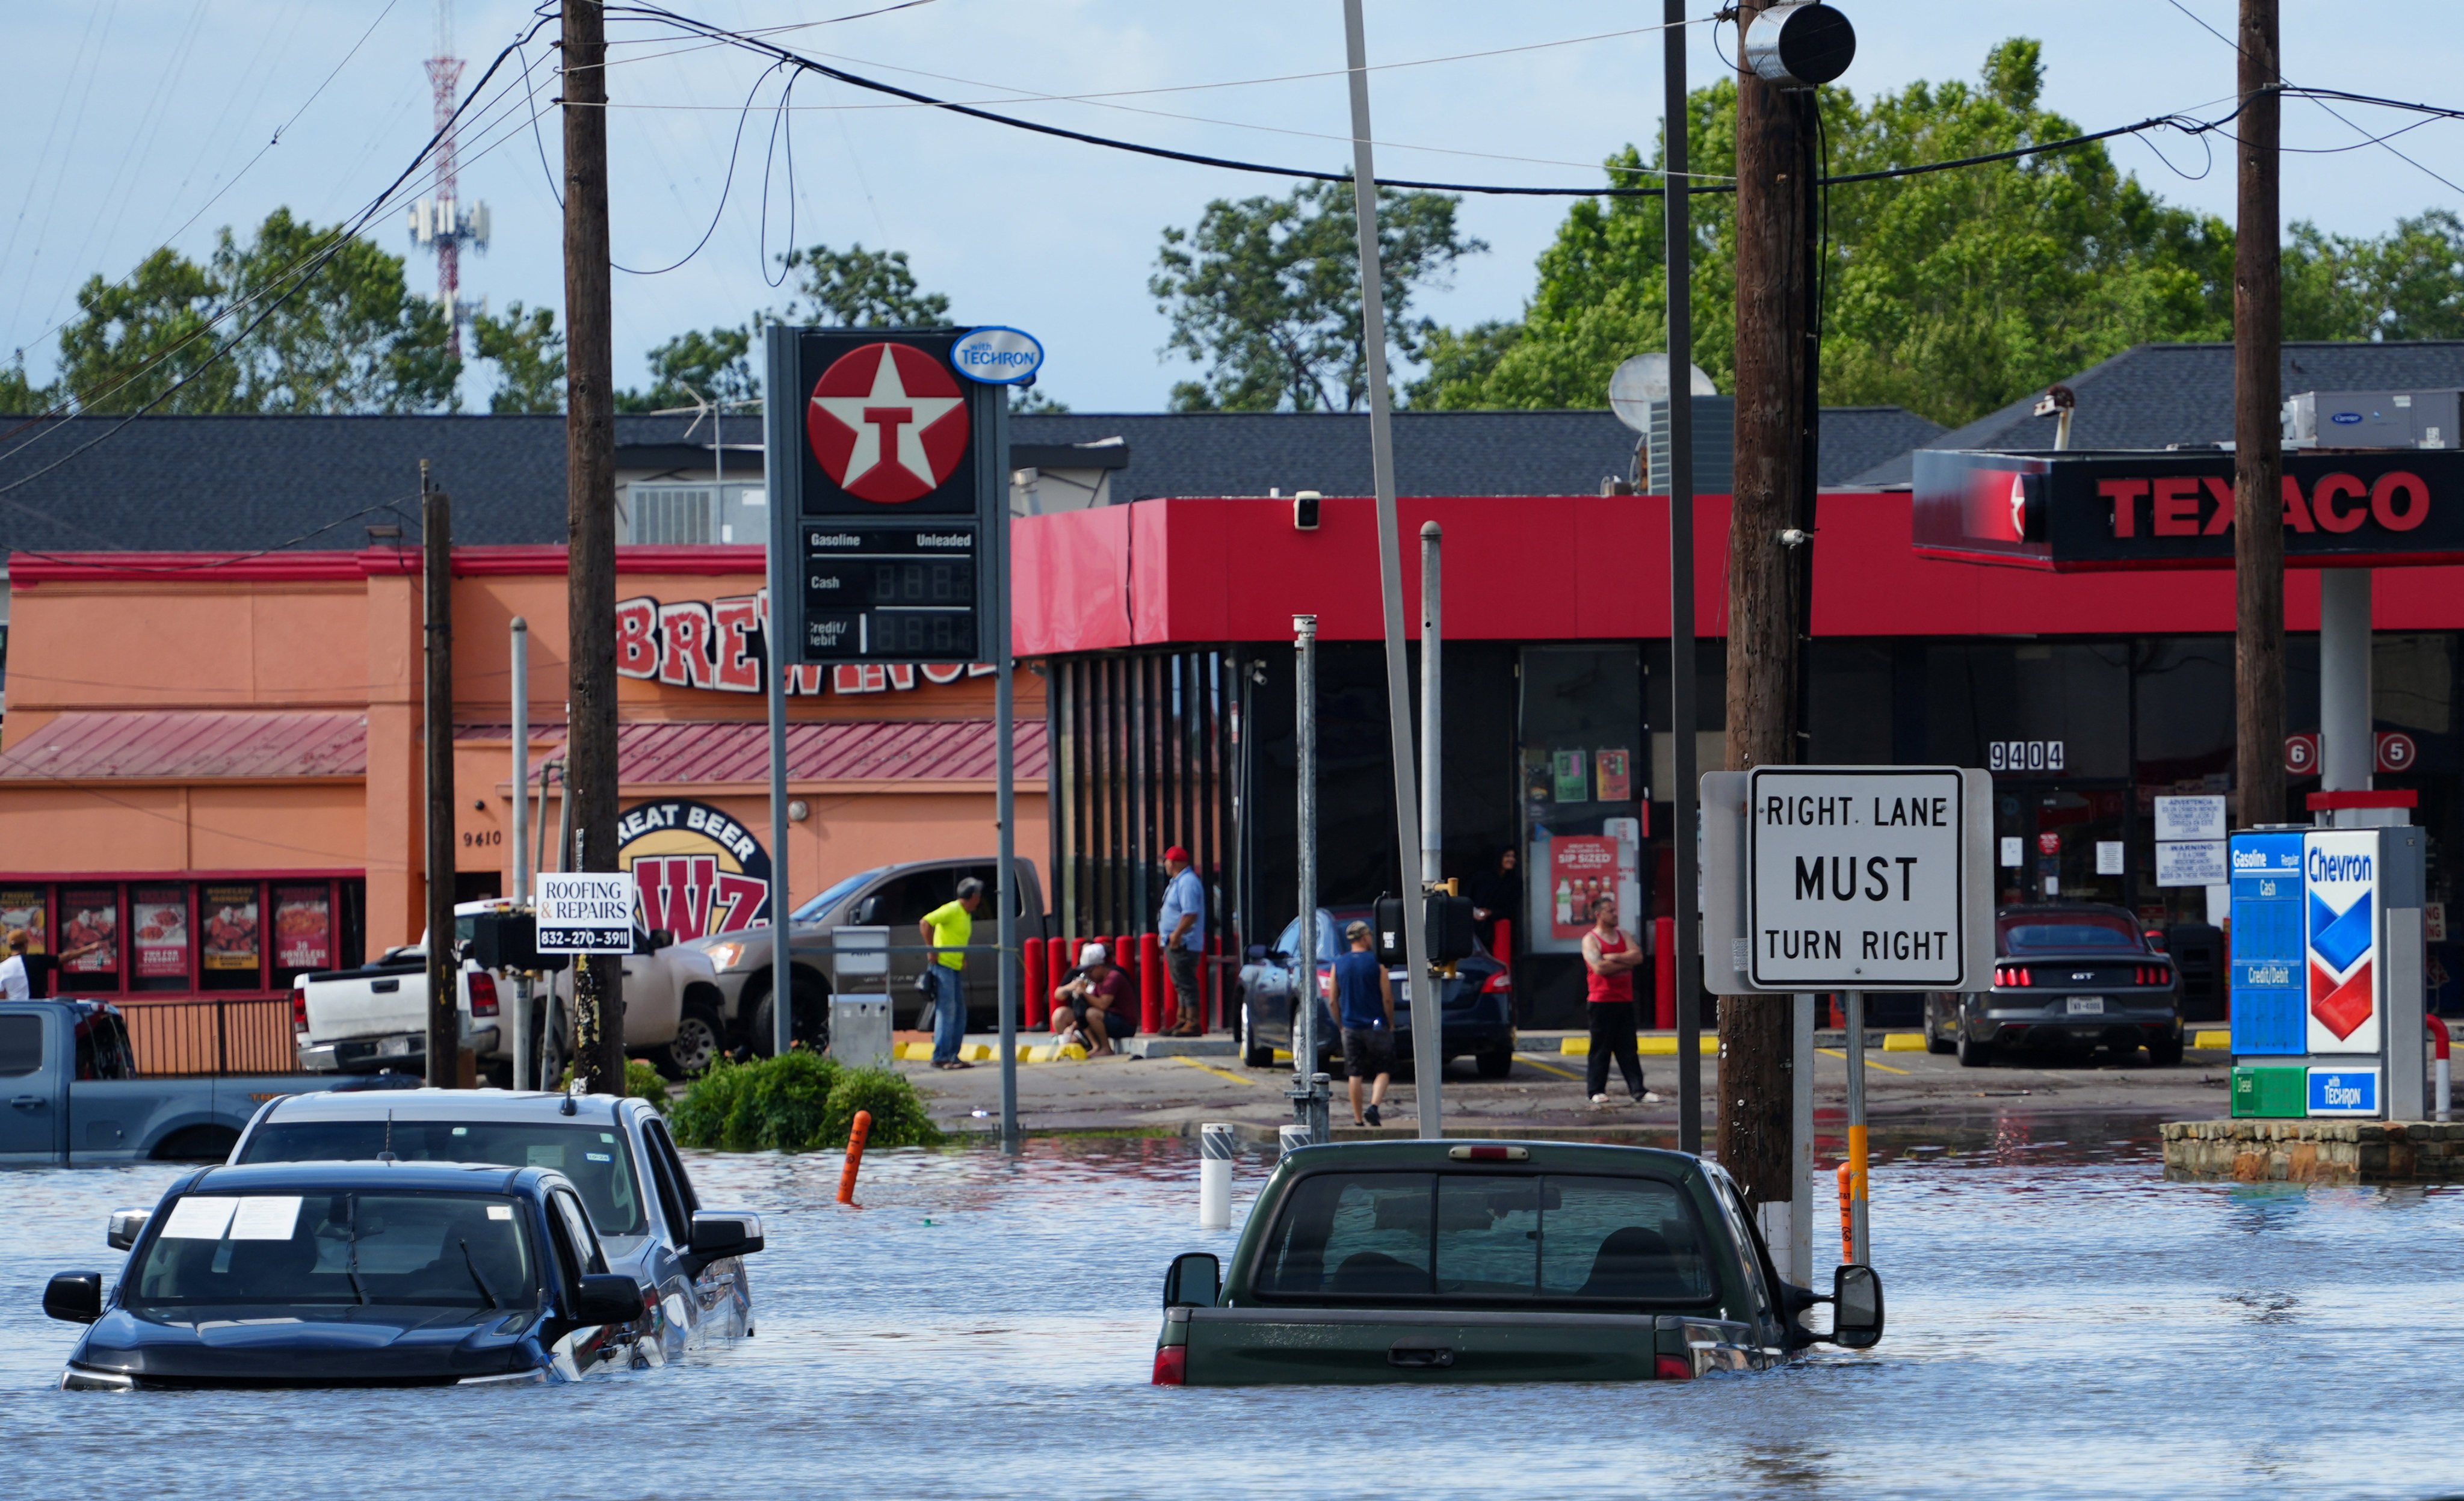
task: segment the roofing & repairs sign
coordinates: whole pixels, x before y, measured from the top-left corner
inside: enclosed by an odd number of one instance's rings
[[[537,878],[537,950],[542,953],[629,954],[633,947],[634,880],[625,873],[578,872],[574,873],[540,873]]]
[[[1765,767],[1747,773],[1715,773],[1704,779],[1706,983],[1717,993],[1959,990],[1991,968],[1991,774],[1954,768]]]

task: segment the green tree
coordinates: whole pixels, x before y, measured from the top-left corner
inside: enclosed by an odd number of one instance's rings
[[[759,395],[760,387],[753,374],[748,355],[754,334],[762,322],[759,315],[751,326],[688,332],[652,348],[647,357],[652,379],[648,390],[619,392],[618,409],[640,412],[695,406],[706,400],[735,403]]]
[[[81,315],[61,332],[62,383],[83,410],[125,412],[165,397],[161,410],[180,412],[411,412],[451,408],[458,371],[443,310],[407,291],[403,260],[360,238],[335,243],[341,230],[295,219],[287,208],[274,211],[244,245],[226,227],[204,266],[162,249],[119,284],[93,276],[77,294]]]
[[[23,351],[19,349],[6,366],[0,366],[0,415],[26,416],[46,412],[57,402],[59,395],[57,385],[36,386],[27,375]]]
[[[2232,234],[2222,221],[2164,205],[2093,145],[1947,171],[1829,189],[1821,391],[1826,402],[1894,402],[1955,425],[2140,341],[2230,337]],[[1432,342],[1449,354],[1414,391],[1416,403],[1437,407],[1603,406],[1612,371],[1628,355],[1666,347],[1662,200],[1624,198],[1577,202],[1539,263],[1539,282],[1517,333],[1498,328]],[[2075,123],[2042,108],[2039,44],[2013,37],[1991,50],[1978,85],[1917,83],[1861,105],[1842,89],[1821,93],[1830,172],[1835,175],[2012,149],[2079,133]],[[1733,384],[1735,209],[1729,195],[1693,198],[1695,359],[1725,390]],[[1728,174],[1734,165],[1735,86],[1727,78],[1690,97],[1690,164],[1700,174]],[[1633,182],[1644,160],[1632,147],[1608,162],[1613,181]]]
[[[2283,336],[2297,339],[2413,339],[2464,337],[2464,221],[2448,209],[2432,209],[2413,218],[2399,220],[2390,234],[2372,240],[2324,234],[2309,222],[2295,223],[2283,257]]]
[[[553,309],[526,310],[520,301],[513,301],[501,318],[482,313],[473,318],[473,331],[475,357],[497,364],[500,385],[491,398],[490,411],[499,414],[552,413],[563,411],[567,372],[564,336],[556,329]]]
[[[783,321],[849,327],[935,327],[948,322],[949,299],[945,294],[920,292],[905,250],[869,251],[859,242],[842,253],[823,244],[784,253],[780,262],[798,278],[796,293],[783,315]]]
[[[1175,410],[1355,410],[1367,398],[1366,358],[1358,287],[1357,225],[1351,187],[1335,183],[1311,183],[1284,197],[1213,201],[1194,228],[1167,227],[1149,289],[1172,325],[1165,351],[1184,354],[1206,367],[1199,380],[1176,384],[1171,398]],[[1410,298],[1420,287],[1439,285],[1457,259],[1487,250],[1485,243],[1462,235],[1455,223],[1458,200],[1439,193],[1380,189],[1378,212],[1379,250],[1389,338],[1403,359],[1418,359],[1434,325],[1409,316]]]

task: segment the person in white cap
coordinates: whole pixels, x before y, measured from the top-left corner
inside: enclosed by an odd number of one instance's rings
[[[1114,1044],[1136,1033],[1135,1002],[1126,974],[1110,961],[1106,946],[1090,943],[1081,951],[1078,968],[1051,992],[1053,1034],[1064,1041],[1082,1040],[1091,1056],[1116,1053]]]

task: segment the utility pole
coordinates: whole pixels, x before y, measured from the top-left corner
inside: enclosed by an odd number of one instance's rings
[[[1683,0],[1663,0],[1665,249],[1669,407],[1668,437],[1671,641],[1672,832],[1676,889],[1672,897],[1681,1151],[1699,1154],[1702,1149],[1700,1039],[1699,916],[1697,911],[1699,799],[1697,674],[1695,630],[1695,568],[1691,404],[1690,237],[1686,33]]]
[[[1420,527],[1420,881],[1424,889],[1436,890],[1444,881],[1442,832],[1442,528],[1433,519]],[[1441,1079],[1443,1054],[1438,1029],[1424,1024],[1428,1012],[1421,1012],[1414,1029],[1415,1090],[1421,1136],[1433,1138],[1442,1134]],[[1416,987],[1419,994],[1429,997],[1440,992],[1440,983],[1434,975]],[[1418,919],[1406,903],[1406,924]],[[1422,1059],[1437,1059],[1437,1067],[1428,1067]]]
[[[459,956],[454,944],[455,792],[452,754],[452,671],[451,664],[450,496],[430,488],[427,461],[421,463],[423,555],[424,678],[423,729],[426,804],[426,962],[428,1004],[425,1078],[431,1087],[456,1088],[460,1083]]]
[[[1298,930],[1297,952],[1291,956],[1294,973],[1292,1044],[1294,1077],[1288,1094],[1293,1105],[1295,1124],[1304,1129],[1309,1143],[1321,1144],[1331,1140],[1329,1078],[1317,1069],[1317,998],[1316,993],[1317,911],[1316,616],[1293,616],[1295,645],[1295,728]]]
[[[561,16],[565,301],[568,360],[569,720],[564,797],[582,847],[560,858],[562,869],[614,871],[618,784],[615,623],[612,352],[604,0],[564,0]],[[614,955],[591,955],[574,959],[575,1077],[591,1093],[622,1094],[624,1067],[621,961]]]
[[[1391,755],[1394,773],[1398,863],[1406,869],[1420,841],[1407,670],[1398,528],[1377,214],[1361,0],[1344,0],[1359,270],[1378,539]],[[1425,1004],[1415,1011],[1414,1057],[1419,1137],[1436,1138],[1442,1134],[1436,1108],[1442,1057],[1437,1004]],[[1405,900],[1404,932],[1408,975],[1424,1003],[1436,997],[1438,981],[1429,962],[1423,900]]]
[[[1801,761],[1800,681],[1811,530],[1803,513],[1812,486],[1814,290],[1807,246],[1816,221],[1812,89],[1785,89],[1747,66],[1741,46],[1737,128],[1736,406],[1727,643],[1727,766],[1732,771]],[[1728,997],[1720,1010],[1718,1157],[1755,1206],[1793,1203],[1791,1002],[1775,997]],[[1742,37],[1769,4],[1747,0],[1737,20]],[[1672,406],[1686,377],[1672,359]]]
[[[2234,297],[2235,447],[2236,767],[2240,822],[2244,827],[2284,819],[2285,639],[2281,428],[2281,306],[2278,184],[2280,112],[2277,0],[2241,0],[2239,26],[2236,257]]]
[[[529,794],[529,730],[528,626],[525,619],[517,615],[510,623],[512,791],[510,840],[512,848],[512,900],[517,907],[531,907],[528,835]],[[536,1052],[529,972],[525,971],[514,977],[512,1085],[517,1091],[537,1088],[542,1082],[535,1078]]]

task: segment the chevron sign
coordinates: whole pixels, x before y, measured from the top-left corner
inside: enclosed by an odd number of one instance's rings
[[[2306,833],[2303,847],[2308,1049],[2312,1054],[2378,1053],[2381,1043],[2384,975],[2376,941],[2381,925],[2378,870],[2379,843],[2375,831],[2331,831]]]

